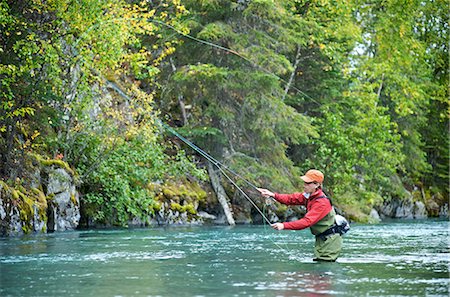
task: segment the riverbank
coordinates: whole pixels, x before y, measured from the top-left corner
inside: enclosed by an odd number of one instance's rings
[[[138,211],[125,211],[127,221],[121,221],[113,216],[100,220],[101,215],[105,216],[100,205],[86,203],[85,199],[88,194],[79,193],[79,178],[66,162],[59,160],[46,160],[31,154],[28,169],[28,179],[24,181],[18,179],[13,183],[0,182],[0,236],[14,236],[33,233],[47,233],[79,229],[122,227],[133,227],[185,225],[225,225],[230,224],[228,216],[232,216],[234,222],[239,225],[256,224],[263,224],[264,220],[255,207],[259,208],[271,222],[297,220],[305,214],[304,207],[289,207],[276,203],[267,204],[260,195],[254,196],[255,205],[250,204],[247,200],[239,197],[227,198],[224,188],[219,192],[223,193],[222,202],[217,197],[217,181],[215,188],[206,182],[201,183],[195,180],[181,179],[177,181],[150,183],[145,187],[147,196]],[[423,219],[429,217],[448,217],[448,203],[441,199],[427,199],[425,194],[420,197],[415,197],[411,194],[404,199],[395,198],[387,200],[381,205],[364,211],[356,206],[334,204],[337,212],[345,216],[352,222],[378,223],[390,218],[405,219]]]

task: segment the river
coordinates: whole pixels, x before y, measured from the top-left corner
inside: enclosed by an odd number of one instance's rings
[[[449,296],[449,221],[424,220],[420,221],[394,221],[373,225],[352,225],[351,231],[344,236],[344,250],[337,263],[317,263],[312,261],[313,237],[308,230],[298,231],[275,231],[266,226],[206,227],[180,227],[118,230],[95,230],[33,235],[16,238],[0,238],[0,296],[180,296]]]

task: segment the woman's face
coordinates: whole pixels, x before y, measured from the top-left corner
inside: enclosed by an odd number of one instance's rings
[[[316,190],[319,184],[316,182],[309,182],[311,183],[304,182],[304,192],[309,193],[314,193]]]

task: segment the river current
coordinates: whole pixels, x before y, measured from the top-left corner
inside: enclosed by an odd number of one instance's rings
[[[206,227],[183,227],[136,229],[77,231],[0,239],[0,296],[184,296],[449,296],[449,221],[424,220],[420,221],[394,221],[373,225],[354,225],[344,237],[344,247],[342,255],[336,263],[318,263],[312,262],[314,239],[308,230],[298,231],[275,231],[266,226]]]

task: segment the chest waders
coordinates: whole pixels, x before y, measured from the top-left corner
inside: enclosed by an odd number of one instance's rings
[[[324,237],[319,235],[327,230],[332,227],[335,223],[335,218],[336,214],[333,205],[331,211],[322,219],[312,226],[310,228],[311,233],[316,236],[315,240],[314,257],[314,261],[335,261],[338,257],[341,251],[342,247],[342,238],[340,234],[334,234]],[[322,196],[315,199],[320,199],[324,198],[329,199],[325,196]]]

